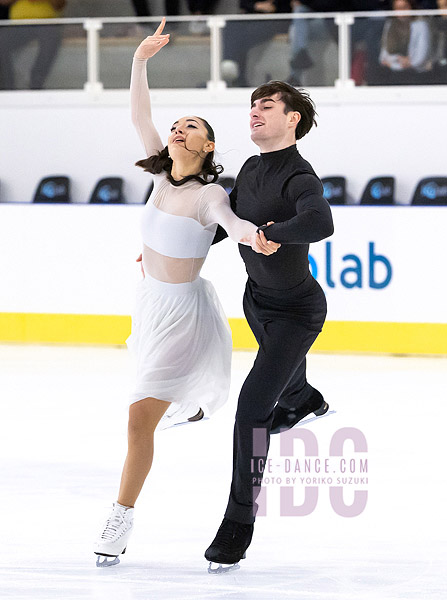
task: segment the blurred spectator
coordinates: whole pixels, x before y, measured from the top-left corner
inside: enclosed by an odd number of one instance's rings
[[[250,49],[271,39],[278,33],[287,33],[290,21],[282,20],[258,21],[228,21],[223,33],[224,47],[224,60],[222,64],[222,75],[229,85],[237,87],[244,87],[248,85],[246,69],[247,65],[247,55]],[[261,1],[249,0],[240,0],[240,11],[245,14],[262,14],[285,13],[290,12],[290,0],[265,0]]]
[[[427,76],[431,74],[432,66],[432,36],[430,26],[425,17],[399,16],[387,20],[383,31],[381,49],[379,60],[382,67],[383,84],[399,84],[410,85],[430,82]],[[411,10],[416,8],[415,0],[393,0],[393,10]]]
[[[308,50],[310,35],[312,27],[325,27],[328,35],[338,44],[338,29],[333,20],[314,21],[307,19],[294,19],[291,24],[289,33],[291,50],[290,70],[289,83],[296,86],[301,85],[303,72],[312,67],[314,62]],[[361,79],[363,79],[363,72],[365,68],[365,63],[373,57],[377,57],[383,25],[383,20],[358,18],[351,30],[352,54],[359,65],[357,57],[361,57]],[[327,12],[355,12],[385,10],[389,8],[388,0],[291,0],[291,6],[294,13]],[[357,54],[358,49],[362,52]]]
[[[217,3],[217,0],[188,0],[188,8],[192,15],[205,15],[213,13]]]
[[[134,9],[135,15],[139,17],[147,17],[151,16],[148,0],[132,0],[132,4]]]
[[[132,0],[132,3],[136,16],[143,17],[147,17],[151,16],[151,13],[149,5],[149,0]],[[180,14],[180,0],[165,0],[165,12],[166,16],[176,16]]]
[[[447,14],[435,17],[434,22],[434,27],[436,34],[436,43],[434,57],[434,66],[433,71],[434,77],[433,82],[439,84],[447,84]],[[447,10],[447,0],[437,0],[437,8]]]
[[[217,0],[188,0],[188,8],[192,15],[197,16],[202,15],[212,14],[213,13],[217,3]],[[208,30],[206,23],[203,21],[192,21],[190,24],[190,32],[194,34],[205,34]]]
[[[153,15],[150,9],[150,0],[132,0],[132,4],[136,17],[149,17]],[[164,12],[166,16],[178,16],[180,13],[180,0],[165,0],[164,5]],[[148,35],[148,32],[143,29],[139,24],[123,28],[123,35],[134,35],[138,37],[143,37]],[[171,30],[176,28],[171,24]],[[116,35],[116,29],[114,33]]]
[[[12,0],[0,0],[0,20],[7,20],[9,17],[9,4],[10,4]]]
[[[302,85],[302,72],[313,66],[313,61],[309,55],[308,50],[310,35],[310,31],[312,24],[310,20],[304,19],[296,19],[291,22],[289,31],[290,47],[291,51],[290,70],[290,74],[288,81],[291,85],[298,86]],[[292,10],[296,14],[311,12],[315,12],[315,9],[297,0],[292,0],[291,4]]]
[[[62,41],[62,27],[49,25],[41,26],[31,26],[15,26],[3,27],[0,36],[0,89],[7,90],[15,89],[15,80],[12,56],[15,51],[33,41],[38,41],[38,50],[31,69],[29,89],[42,89],[55,60]],[[9,18],[14,20],[27,19],[47,19],[60,17],[67,1],[63,0],[12,0],[10,3]]]
[[[196,15],[206,15],[212,13],[217,3],[217,0],[187,0],[188,8],[191,14]],[[150,5],[149,0],[132,0],[132,3],[136,16],[145,17],[151,16]],[[180,0],[165,0],[164,4],[165,6],[165,16],[178,16],[180,13]]]
[[[196,15],[202,15],[211,14],[214,10],[217,0],[187,0],[188,8],[191,14]],[[149,0],[132,0],[132,3],[136,16],[141,17],[147,17],[152,15],[150,8],[150,4]],[[165,0],[164,4],[166,16],[176,16],[180,15],[180,0]],[[207,27],[206,23],[199,21],[193,21],[190,25],[190,29],[191,33],[200,34],[207,32]],[[171,30],[173,25],[171,22],[170,26]]]

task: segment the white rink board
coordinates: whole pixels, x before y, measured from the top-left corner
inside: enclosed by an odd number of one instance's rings
[[[90,206],[4,205],[0,206],[0,312],[35,313],[100,314],[129,315],[132,310],[135,285],[141,275],[135,260],[141,249],[139,224],[142,206]],[[328,297],[328,320],[419,322],[447,323],[447,283],[445,262],[447,254],[447,208],[391,207],[332,207],[336,232],[329,240],[311,245],[311,254],[317,266],[317,277]],[[202,272],[203,276],[213,281],[228,317],[242,317],[242,297],[246,276],[236,245],[226,240],[212,248]],[[373,244],[375,256],[384,256],[390,265],[392,272],[390,283],[381,289],[370,286],[369,244]],[[382,259],[375,259],[373,284],[380,285],[388,273]],[[360,269],[362,287],[345,287],[354,281],[359,283]],[[328,247],[331,255],[329,276],[327,266]],[[344,270],[354,268],[358,271],[347,274]]]
[[[317,278],[326,293],[328,301],[328,319],[346,321],[378,321],[447,323],[447,239],[445,233],[447,225],[447,207],[384,207],[332,207],[335,225],[335,232],[331,239],[311,245],[310,254],[315,260],[318,268]],[[342,282],[362,284],[351,288],[345,287]],[[355,268],[356,272],[342,274],[346,268]],[[328,255],[330,259],[329,274],[327,266]],[[389,283],[384,285],[390,275]],[[370,254],[374,255],[370,261]]]

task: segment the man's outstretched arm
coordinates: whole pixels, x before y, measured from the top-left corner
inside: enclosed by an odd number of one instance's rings
[[[305,244],[319,241],[332,235],[334,231],[332,216],[330,206],[323,196],[321,183],[317,178],[311,175],[302,175],[292,179],[289,184],[288,192],[296,201],[297,215],[286,221],[269,225],[265,225],[259,228],[264,234],[267,240],[271,240],[284,244]]]

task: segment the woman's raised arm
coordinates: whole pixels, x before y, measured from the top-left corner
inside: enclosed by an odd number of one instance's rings
[[[152,120],[150,96],[147,78],[147,69],[146,64],[148,59],[155,55],[159,50],[169,42],[169,34],[161,35],[165,25],[165,17],[153,35],[146,38],[140,44],[135,53],[132,68],[130,91],[131,93],[131,107],[132,121],[145,148],[148,157],[156,154],[164,148],[163,144]]]

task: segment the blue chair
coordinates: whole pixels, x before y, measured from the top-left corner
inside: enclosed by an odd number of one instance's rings
[[[394,196],[395,188],[395,178],[392,176],[379,176],[371,179],[367,184],[363,192],[360,202],[361,205],[393,205],[395,202]]]
[[[124,203],[123,188],[123,179],[120,177],[107,177],[99,180],[95,186],[89,201],[90,204],[120,204]]]
[[[42,179],[39,183],[35,192],[33,200],[34,203],[70,203],[70,179],[66,176],[49,176]]]
[[[428,206],[447,206],[447,176],[433,176],[431,177],[422,178],[417,185],[412,198],[411,205]]]
[[[148,189],[146,193],[146,196],[144,200],[144,204],[146,204],[150,197],[152,193],[154,186],[154,180],[152,179],[149,185]]]
[[[346,204],[346,178],[342,176],[332,176],[328,177],[325,177],[321,179],[323,186],[323,195],[330,205],[342,205]]]

